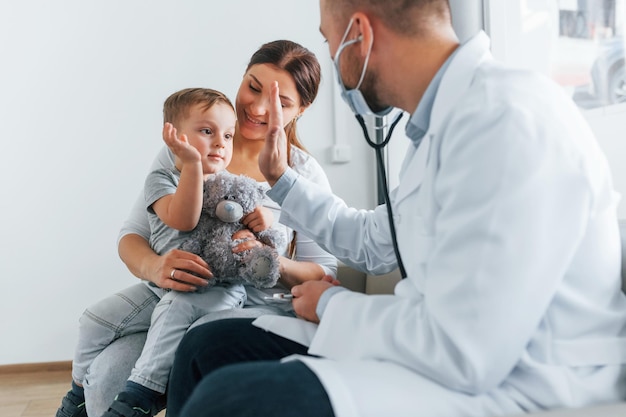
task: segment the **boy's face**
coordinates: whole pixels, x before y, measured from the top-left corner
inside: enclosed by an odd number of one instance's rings
[[[198,150],[201,156],[202,165],[204,174],[216,173],[226,168],[230,162],[232,155],[233,139],[236,121],[235,113],[231,107],[223,103],[216,103],[206,110],[201,103],[190,107],[188,117],[182,119],[176,126],[179,135],[186,134],[189,144]]]

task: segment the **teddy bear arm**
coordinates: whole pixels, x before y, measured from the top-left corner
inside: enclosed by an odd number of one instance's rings
[[[267,229],[256,234],[258,240],[264,244],[271,247],[275,249],[281,247],[285,245],[285,238],[283,234],[279,231],[274,229]]]
[[[188,252],[201,256],[202,254],[202,249],[205,244],[203,240],[199,235],[192,235],[187,239],[180,244],[179,249]]]

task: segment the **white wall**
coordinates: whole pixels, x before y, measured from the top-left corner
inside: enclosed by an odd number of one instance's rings
[[[58,361],[71,359],[77,335],[77,319],[88,304],[136,282],[118,258],[116,244],[118,230],[140,190],[150,162],[162,144],[160,137],[162,101],[173,91],[190,86],[206,86],[223,90],[233,99],[249,57],[262,43],[280,38],[296,40],[314,51],[322,62],[324,79],[318,100],[300,122],[301,139],[325,167],[335,191],[353,206],[370,207],[374,199],[369,177],[373,161],[371,151],[364,146],[355,120],[347,122],[343,142],[352,148],[352,163],[330,165],[328,151],[333,141],[333,105],[331,85],[335,82],[326,46],[318,30],[318,2],[285,0],[176,1],[156,0],[96,0],[87,2],[80,0],[31,0],[0,2],[0,118],[4,187],[0,201],[0,235],[2,239],[0,285],[4,293],[0,309],[0,332],[3,342],[0,351],[0,364]]]

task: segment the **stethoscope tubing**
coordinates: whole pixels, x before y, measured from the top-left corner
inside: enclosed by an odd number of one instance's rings
[[[388,132],[383,142],[379,143],[373,142],[368,134],[367,127],[363,118],[360,114],[355,115],[357,120],[362,128],[366,141],[375,151],[378,166],[378,170],[383,188],[383,192],[389,221],[393,247],[402,279],[407,277],[406,273],[399,250],[397,241],[395,225],[393,219],[393,214],[388,189],[386,174],[382,152],[384,148],[389,142],[396,126],[404,114],[400,113],[391,124]]]

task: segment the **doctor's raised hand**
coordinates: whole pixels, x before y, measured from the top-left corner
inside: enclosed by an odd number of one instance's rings
[[[268,127],[264,146],[259,155],[259,169],[272,187],[288,168],[287,153],[287,140],[283,120],[278,83],[273,81],[270,90]],[[294,312],[300,317],[312,322],[319,323],[319,319],[316,313],[316,308],[322,293],[327,289],[340,283],[331,276],[325,276],[321,281],[314,280],[305,282],[292,288]]]
[[[271,84],[269,102],[269,109],[268,127],[265,141],[265,145],[259,154],[258,158],[260,171],[272,187],[276,182],[288,168],[287,151],[287,140],[283,122],[283,114],[280,100],[278,82],[275,81]]]

